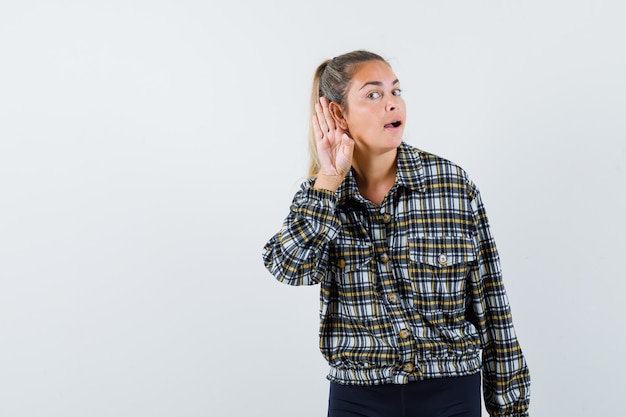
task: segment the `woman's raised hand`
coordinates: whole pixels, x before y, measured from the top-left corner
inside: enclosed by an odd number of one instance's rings
[[[312,116],[312,121],[316,142],[320,168],[315,186],[318,188],[325,188],[335,191],[339,186],[350,169],[354,147],[354,142],[343,129],[338,126],[332,116],[329,109],[329,103],[326,98],[321,97],[320,102],[315,105],[316,114]]]

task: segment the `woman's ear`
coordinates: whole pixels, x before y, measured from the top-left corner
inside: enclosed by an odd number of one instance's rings
[[[347,128],[347,122],[344,116],[344,111],[341,105],[335,102],[329,102],[329,111],[335,122],[341,129],[346,130]]]

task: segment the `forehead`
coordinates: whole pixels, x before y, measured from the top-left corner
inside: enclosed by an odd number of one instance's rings
[[[389,65],[385,62],[375,60],[377,61],[369,61],[360,65],[355,72],[352,77],[351,87],[361,88],[362,84],[373,82],[381,82],[385,84],[389,83],[390,84],[396,81],[397,77]]]

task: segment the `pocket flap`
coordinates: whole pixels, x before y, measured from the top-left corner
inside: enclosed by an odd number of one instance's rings
[[[331,252],[331,263],[337,268],[345,273],[357,271],[370,262],[372,249],[371,250],[371,245],[355,245],[353,244],[348,246],[340,245],[335,245],[335,250]]]
[[[453,236],[413,236],[409,237],[410,256],[412,261],[442,268],[453,265],[469,263],[476,260],[477,252],[473,238],[460,235]]]

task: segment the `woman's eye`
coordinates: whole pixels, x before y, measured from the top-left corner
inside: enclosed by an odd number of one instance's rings
[[[392,92],[394,96],[401,96],[402,94],[402,90],[400,89],[394,89],[396,90],[392,90],[394,91]]]
[[[370,99],[377,99],[381,97],[380,93],[376,92],[371,92],[366,96]]]

